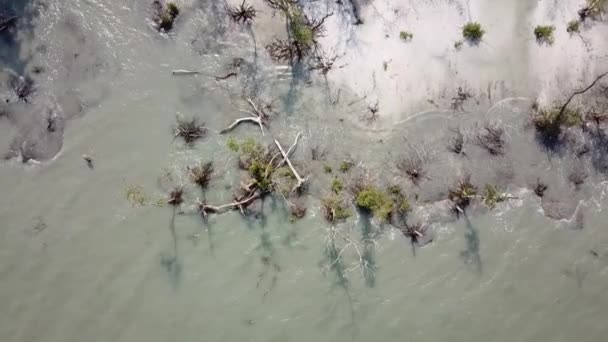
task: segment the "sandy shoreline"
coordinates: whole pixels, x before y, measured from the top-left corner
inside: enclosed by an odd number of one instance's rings
[[[504,98],[516,96],[537,97],[541,103],[549,103],[563,96],[568,90],[586,82],[608,67],[608,43],[601,38],[608,35],[608,24],[590,20],[582,27],[580,36],[566,33],[566,24],[577,16],[577,11],[582,5],[580,1],[570,0],[558,7],[551,1],[540,1],[534,4],[524,0],[517,1],[503,0],[487,3],[483,1],[441,1],[437,2],[376,0],[362,8],[362,16],[366,19],[364,24],[356,26],[345,25],[344,18],[335,14],[326,21],[326,36],[321,40],[323,49],[343,56],[340,60],[343,67],[331,71],[328,78],[336,84],[350,89],[359,96],[364,97],[371,107],[377,102],[381,111],[382,123],[389,125],[420,111],[436,109],[448,109],[450,101],[459,86],[468,89],[480,102],[481,108],[486,108]],[[476,46],[464,43],[460,52],[454,48],[454,42],[462,40],[461,27],[470,20],[479,21],[487,32],[481,43]],[[555,43],[551,46],[537,44],[533,34],[534,26],[541,25],[555,25]],[[413,32],[414,38],[406,43],[399,38],[399,31]],[[352,34],[353,40],[344,40],[347,34]]]

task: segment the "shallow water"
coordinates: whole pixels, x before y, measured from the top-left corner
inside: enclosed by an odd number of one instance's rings
[[[446,90],[437,108],[380,116],[377,122],[368,122],[368,101],[361,100],[360,88],[330,83],[334,95],[340,88],[340,102],[331,106],[323,78],[314,75],[303,77],[271,62],[262,47],[275,35],[284,33],[284,24],[259,2],[254,2],[263,12],[252,28],[257,42],[253,45],[250,31],[223,20],[223,3],[210,0],[180,1],[183,11],[170,35],[159,35],[148,20],[151,5],[146,1],[42,1],[39,10],[26,18],[30,28],[19,26],[18,34],[1,58],[20,75],[40,65],[45,71],[34,76],[36,90],[27,103],[19,102],[4,84],[1,95],[10,100],[0,121],[1,153],[33,143],[37,162],[16,157],[0,162],[0,302],[0,341],[309,341],[478,341],[604,341],[608,328],[608,237],[604,172],[589,158],[575,159],[569,151],[547,155],[524,120],[536,94],[517,89],[498,93],[501,98],[486,101],[482,94],[466,103],[463,113],[456,113],[445,104],[453,95]],[[212,216],[206,224],[191,208],[201,194],[184,176],[186,167],[199,160],[213,160],[217,173],[206,197],[212,203],[227,203],[243,177],[235,166],[237,156],[225,147],[228,136],[217,133],[247,110],[246,97],[272,100],[275,112],[265,142],[275,137],[288,147],[299,131],[304,134],[293,159],[310,179],[307,217],[292,223],[281,196],[263,201],[263,218],[243,217],[237,212]],[[413,216],[430,224],[433,242],[415,250],[399,232],[358,215],[335,227],[339,235],[358,241],[374,235],[375,243],[357,242],[369,267],[352,267],[359,256],[350,248],[338,264],[328,257],[328,227],[319,211],[319,198],[325,194],[333,177],[322,172],[325,163],[336,169],[345,158],[357,162],[353,174],[367,168],[382,186],[397,182],[419,197]],[[500,204],[492,211],[480,208],[459,219],[444,207],[447,188],[462,175],[469,173],[478,184],[492,182],[503,186],[518,198]],[[447,153],[444,139],[455,126],[472,135],[479,123],[500,122],[508,137],[508,147],[503,157],[492,157],[472,143],[467,146],[467,158]],[[152,202],[165,197],[170,183],[186,185],[186,204],[176,216],[173,235],[171,207],[134,206],[125,198],[128,187],[140,186]],[[416,187],[395,172],[394,160],[411,148],[422,149],[428,156],[429,179]],[[172,137],[176,116],[199,116],[209,129],[207,137],[190,148]],[[559,198],[569,207],[566,221],[549,219],[530,188],[539,176],[550,185],[546,198]],[[220,82],[214,80],[236,56],[246,61],[238,77]],[[578,191],[566,179],[572,168],[582,166],[589,177]],[[255,126],[237,127],[230,136],[262,138]],[[58,114],[57,131],[44,135],[48,113]],[[326,161],[311,161],[311,147],[327,148]],[[199,76],[173,77],[173,69],[201,70]],[[92,169],[82,159],[83,153],[93,157]],[[417,8],[428,11],[433,2],[420,2]],[[442,11],[451,1],[437,2]]]

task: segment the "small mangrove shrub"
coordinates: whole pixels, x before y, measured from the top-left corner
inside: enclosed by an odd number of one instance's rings
[[[344,190],[344,186],[343,182],[339,179],[338,178],[334,178],[333,182],[332,180],[332,184],[331,188],[334,193],[337,194]]]
[[[505,195],[497,190],[496,187],[490,184],[486,184],[484,188],[484,194],[483,198],[484,204],[490,208],[490,209],[494,209],[497,203],[504,202],[507,198]]]
[[[455,207],[459,212],[464,210],[471,203],[471,199],[476,198],[478,190],[470,181],[470,176],[466,176],[460,179],[455,187],[449,189],[448,198],[454,203]]]
[[[347,219],[351,216],[351,212],[342,199],[336,195],[331,195],[326,197],[321,200],[321,204],[323,215],[328,222],[333,223]]]
[[[577,20],[571,20],[567,25],[567,32],[571,34],[578,33],[579,33],[580,29],[580,22]]]
[[[532,118],[532,121],[536,130],[542,139],[546,144],[550,145],[558,141],[561,133],[563,129],[579,125],[583,122],[580,112],[566,108],[563,111],[558,107],[548,109],[539,109]]]
[[[470,23],[465,24],[462,30],[463,37],[467,40],[474,43],[481,41],[485,32],[482,28],[480,23],[476,22],[468,22]]]
[[[190,119],[186,119],[178,117],[177,119],[177,123],[174,129],[175,137],[179,137],[183,139],[187,145],[191,145],[198,140],[204,137],[207,131],[204,123],[200,122],[198,117],[194,117]]]
[[[239,145],[237,140],[233,137],[229,137],[226,143],[227,148],[234,152],[238,152],[239,150]]]
[[[166,32],[172,29],[176,18],[179,15],[180,11],[176,4],[172,2],[168,2],[163,8],[160,4],[159,12],[157,22],[159,30],[163,30]]]
[[[351,170],[351,169],[354,165],[352,162],[348,161],[345,161],[341,162],[339,169],[342,173],[345,173]]]
[[[411,32],[405,31],[401,31],[399,35],[400,39],[404,41],[409,41],[413,39],[413,34]]]
[[[370,187],[359,192],[355,200],[355,204],[361,209],[368,211],[375,217],[384,221],[389,221],[391,213],[392,213],[394,204],[390,196],[376,188]]]
[[[552,45],[554,42],[554,32],[555,28],[554,26],[542,25],[538,25],[534,30],[534,34],[536,39],[538,43],[544,43],[548,45]]]

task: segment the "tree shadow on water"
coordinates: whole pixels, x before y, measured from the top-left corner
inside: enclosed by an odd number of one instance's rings
[[[361,256],[363,264],[362,267],[362,272],[365,282],[368,287],[374,287],[376,282],[376,278],[375,276],[377,269],[375,258],[375,244],[379,233],[372,223],[371,218],[367,213],[361,213],[361,237],[363,248]]]
[[[474,227],[466,214],[463,215],[466,223],[465,232],[464,238],[466,243],[465,250],[460,252],[460,256],[464,261],[466,265],[472,266],[474,271],[478,274],[482,274],[482,263],[480,253],[480,241],[478,232],[476,228]]]
[[[172,252],[167,254],[163,253],[161,257],[160,263],[167,273],[169,277],[170,282],[174,289],[176,289],[179,283],[181,277],[182,269],[182,264],[179,258],[178,251],[178,240],[175,228],[175,220],[177,208],[174,205],[171,218],[169,225],[169,229],[171,233],[172,241]]]
[[[350,290],[350,283],[347,276],[347,268],[344,262],[340,251],[336,245],[335,240],[331,239],[327,243],[324,252],[324,258],[325,260],[320,263],[320,266],[325,268],[325,271],[329,271],[333,274],[335,281],[333,284],[341,289],[344,293],[348,301],[351,318],[351,328],[353,341],[356,333],[355,313],[354,302]]]

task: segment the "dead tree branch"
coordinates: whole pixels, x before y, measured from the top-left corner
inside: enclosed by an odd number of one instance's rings
[[[267,114],[259,110],[253,101],[249,97],[247,100],[254,112],[244,110],[240,110],[251,115],[251,117],[240,118],[234,121],[231,125],[220,132],[220,135],[230,131],[243,122],[251,122],[255,123],[259,126],[263,136],[265,135],[264,129],[263,127],[267,125]]]
[[[199,210],[204,217],[207,217],[210,213],[219,214],[225,212],[225,211],[239,209],[244,215],[244,208],[250,204],[257,199],[261,198],[261,194],[254,191],[253,193],[240,199],[236,199],[230,203],[217,206],[208,204],[203,202],[199,203]]]
[[[283,157],[283,161],[279,164],[281,164],[286,161],[293,174],[296,177],[297,183],[292,190],[292,191],[300,188],[306,181],[306,179],[302,178],[297,172],[295,168],[293,166],[289,158],[288,153],[285,152],[278,140],[274,139],[274,141],[276,145],[281,153]],[[302,133],[298,133],[295,140],[293,145],[289,148],[290,152],[296,145],[301,134]]]
[[[588,91],[589,90],[598,82],[604,77],[608,74],[608,72],[606,72],[602,74],[596,77],[596,78],[590,85],[583,89],[575,92],[571,94],[571,95],[561,108],[559,113],[559,117],[561,117],[564,113],[567,107],[573,99],[575,96],[580,95]]]

